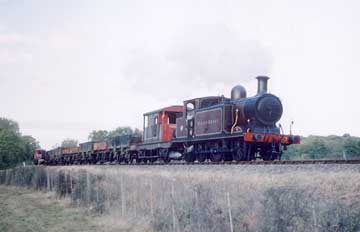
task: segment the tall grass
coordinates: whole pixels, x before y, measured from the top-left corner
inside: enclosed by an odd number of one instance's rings
[[[360,231],[360,166],[356,165],[268,166],[265,166],[88,166],[46,167],[23,167],[0,172],[0,184],[26,186],[45,191],[55,191],[59,197],[70,198],[73,205],[84,207],[98,213],[107,215],[110,223],[115,223],[120,218],[128,220],[132,223],[141,224],[150,231]]]

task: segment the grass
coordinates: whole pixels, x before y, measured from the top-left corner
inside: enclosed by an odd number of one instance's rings
[[[48,194],[36,192],[25,188],[4,186],[0,186],[0,199],[1,203],[0,220],[0,231],[35,231],[39,232],[54,231],[99,231],[99,225],[91,222],[93,218],[80,210],[72,207],[67,207],[65,203],[61,201],[55,200]]]
[[[360,231],[360,165],[294,165],[236,166],[77,166],[55,167],[30,167],[0,172],[0,183],[32,187],[44,191],[56,192],[57,196],[70,200],[71,204],[103,215],[98,219],[113,229],[122,228],[126,230],[141,231],[228,231],[232,228],[236,231]]]

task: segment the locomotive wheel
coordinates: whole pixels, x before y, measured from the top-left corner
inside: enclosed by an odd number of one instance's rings
[[[271,155],[271,152],[263,151],[261,151],[260,154],[263,160],[266,161],[270,161],[274,160]]]
[[[211,153],[210,158],[211,161],[214,162],[219,162],[223,160],[223,155],[220,153]]]
[[[245,159],[244,150],[244,146],[243,142],[240,142],[238,146],[233,153],[233,160],[237,162],[241,161]]]
[[[274,154],[270,151],[266,151],[264,152],[260,152],[260,154],[263,160],[266,161],[272,161],[276,159],[276,154]]]
[[[207,158],[206,155],[207,154],[201,153],[197,153],[196,155],[196,159],[201,163],[205,162],[206,158]]]
[[[278,159],[280,160],[279,154],[277,152],[273,152],[271,146],[266,146],[262,147],[262,148],[260,152],[261,158],[266,161],[270,161]]]
[[[194,162],[196,157],[195,156],[194,154],[190,152],[191,153],[186,153],[184,154],[184,158],[187,163],[193,163]]]

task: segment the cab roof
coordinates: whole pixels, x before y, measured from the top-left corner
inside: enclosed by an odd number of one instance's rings
[[[226,99],[226,96],[225,98],[222,94],[222,96],[212,96],[200,97],[187,100],[184,101],[184,103],[191,102],[198,100],[202,100],[217,99]]]
[[[163,108],[156,110],[150,112],[144,113],[144,117],[145,116],[161,112],[183,112],[184,106],[180,105],[173,105],[175,106],[171,106]]]

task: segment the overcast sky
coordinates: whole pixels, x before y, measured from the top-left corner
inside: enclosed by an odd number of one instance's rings
[[[229,95],[233,85],[241,84],[246,87],[249,95],[256,93],[256,82],[254,78],[258,75],[270,75],[269,90],[281,98],[284,106],[284,113],[281,121],[287,132],[291,120],[295,121],[294,132],[303,135],[349,134],[360,136],[359,86],[360,82],[360,1],[303,0],[299,1],[268,1],[248,0],[228,1],[161,0],[82,1],[64,0],[60,1],[36,0],[0,0],[0,117],[7,117],[19,122],[22,133],[31,135],[38,139],[42,147],[49,148],[67,138],[75,138],[81,142],[85,140],[92,129],[112,129],[118,126],[142,127],[142,113],[169,105],[182,104],[182,100],[209,95]]]

